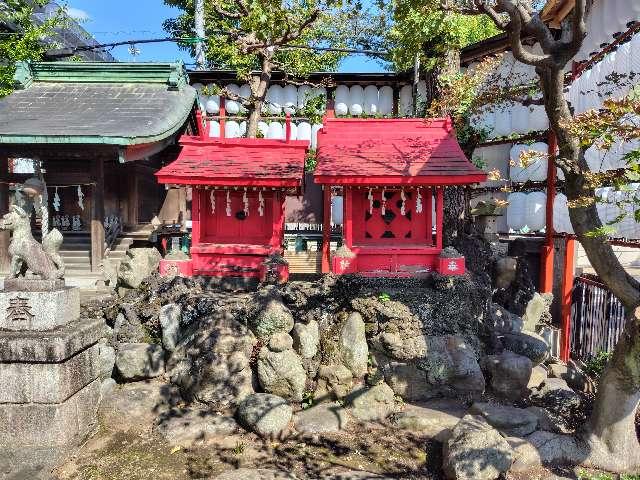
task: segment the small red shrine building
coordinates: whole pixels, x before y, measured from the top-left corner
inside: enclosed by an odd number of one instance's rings
[[[219,277],[241,277],[265,280],[270,273],[275,274],[281,282],[288,279],[288,268],[283,258],[284,216],[284,203],[286,195],[299,195],[302,187],[305,158],[309,143],[305,141],[236,138],[210,139],[203,136],[182,136],[180,143],[182,148],[176,160],[155,173],[159,183],[192,187],[192,227],[191,260],[186,268],[180,268],[181,273]]]
[[[331,118],[326,120],[318,136],[317,165],[314,178],[324,189],[324,233],[322,266],[325,273],[330,269],[336,274],[355,273],[370,276],[411,276],[435,270],[449,274],[464,273],[464,260],[440,259],[442,248],[443,204],[443,191],[446,186],[470,184],[485,181],[487,176],[467,159],[457,141],[451,119],[341,119]],[[343,195],[343,247],[329,260],[330,211],[332,191]]]

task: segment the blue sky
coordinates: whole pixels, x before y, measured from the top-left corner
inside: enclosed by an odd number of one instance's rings
[[[179,10],[166,6],[162,0],[68,0],[67,3],[71,14],[80,19],[83,27],[92,34],[101,43],[111,43],[123,40],[157,38],[167,36],[162,27],[163,20],[179,15]],[[142,44],[137,47],[141,52],[135,61],[172,61],[181,59],[188,64],[193,62],[188,53],[180,50],[174,43],[160,43],[156,44]],[[362,55],[354,55],[345,60],[338,71],[345,72],[380,72],[384,69],[374,61]],[[132,61],[133,57],[130,54],[127,46],[117,47],[110,52],[120,61]]]

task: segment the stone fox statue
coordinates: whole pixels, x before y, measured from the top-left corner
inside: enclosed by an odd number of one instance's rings
[[[9,253],[11,257],[11,276],[15,278],[21,275],[25,276],[27,270],[43,279],[50,280],[61,279],[64,275],[64,263],[59,253],[63,238],[59,230],[53,229],[43,237],[42,245],[34,239],[31,230],[30,215],[17,205],[13,205],[8,213],[0,219],[0,229],[12,231],[12,237],[9,247]]]

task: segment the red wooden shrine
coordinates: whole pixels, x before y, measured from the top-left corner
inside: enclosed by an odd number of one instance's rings
[[[370,276],[411,276],[435,270],[449,274],[464,274],[464,259],[441,258],[443,214],[443,189],[449,185],[462,185],[485,181],[487,175],[468,161],[458,143],[450,119],[332,119],[326,119],[318,138],[318,160],[314,180],[324,186],[324,210],[323,272],[328,272],[330,267],[334,273],[357,273]],[[343,243],[346,248],[339,249],[331,260],[329,256],[330,212],[332,191],[343,195]]]
[[[237,138],[214,139],[184,136],[180,141],[182,149],[177,159],[156,173],[159,183],[192,187],[192,226],[191,263],[182,273],[222,277],[243,277],[264,280],[270,272],[284,282],[288,277],[287,264],[281,256],[284,231],[284,201],[287,194],[300,194],[308,142],[299,141]]]

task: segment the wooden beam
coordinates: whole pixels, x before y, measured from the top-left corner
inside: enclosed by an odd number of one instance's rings
[[[104,257],[105,243],[104,218],[105,217],[104,202],[104,160],[101,156],[92,160],[92,174],[94,185],[92,186],[91,209],[91,268],[92,272],[99,272]]]
[[[8,156],[0,154],[0,217],[9,211],[9,190],[8,179],[9,175],[8,170]],[[7,273],[10,271],[10,256],[8,251],[10,240],[10,232],[2,230],[0,233],[0,272]]]

